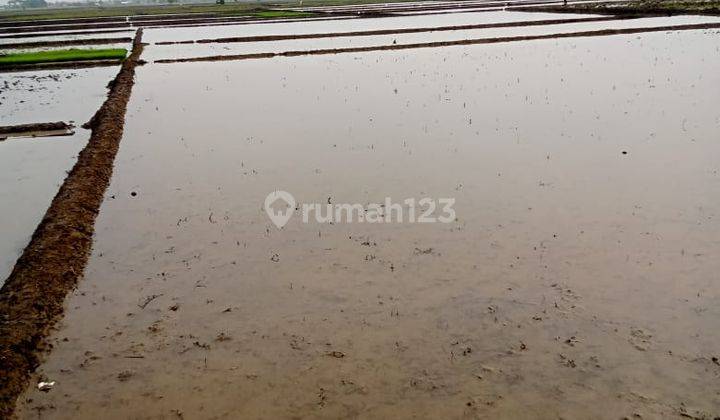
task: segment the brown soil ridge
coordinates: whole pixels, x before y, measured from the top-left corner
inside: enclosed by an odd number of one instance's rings
[[[155,45],[159,45],[219,43],[238,43],[272,41],[304,39],[370,36],[403,34],[429,32],[437,32],[482,29],[513,27],[538,26],[549,25],[607,21],[636,18],[640,16],[626,16],[621,18],[609,17],[576,18],[564,19],[553,19],[534,21],[526,21],[480,24],[474,24],[432,27],[389,29],[362,31],[321,33],[307,34],[268,35],[207,39],[183,41],[170,41],[156,42]]]
[[[74,69],[115,66],[120,65],[123,60],[108,59],[106,60],[94,60],[72,61],[45,63],[17,64],[18,65],[6,65],[0,66],[0,73],[43,70],[53,70]]]
[[[128,43],[133,41],[133,38],[129,37],[120,37],[116,38],[99,38],[79,39],[69,40],[47,41],[20,42],[18,43],[6,43],[0,45],[3,49],[20,48],[56,47],[69,46],[92,45],[101,45],[123,43]]]
[[[199,57],[155,60],[154,63],[204,62],[217,61],[231,61],[280,57],[287,57],[311,55],[322,55],[346,53],[368,52],[388,50],[399,50],[469,45],[489,44],[524,41],[551,39],[606,36],[628,34],[646,33],[666,31],[676,31],[710,29],[720,28],[720,23],[705,23],[701,24],[693,24],[669,26],[617,29],[610,29],[552,34],[472,39],[453,41],[443,41],[427,43],[404,44],[377,46],[313,50],[308,50],[230,55],[222,55]]]
[[[28,385],[31,374],[39,363],[39,355],[48,346],[43,342],[51,328],[62,314],[64,298],[82,276],[91,248],[95,220],[111,177],[114,159],[122,136],[125,114],[134,81],[135,68],[142,52],[142,30],[137,30],[131,54],[123,63],[119,73],[109,86],[110,90],[106,100],[87,125],[92,131],[88,144],[81,152],[74,167],[65,180],[7,280],[0,290],[0,418],[8,418],[13,414],[15,401]]]
[[[56,130],[69,129],[73,126],[69,124],[62,121],[57,122],[39,123],[24,124],[9,126],[0,126],[0,135],[12,134],[33,131],[45,131]]]

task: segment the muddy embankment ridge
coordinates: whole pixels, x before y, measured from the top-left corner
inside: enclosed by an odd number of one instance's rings
[[[643,16],[626,16],[621,18],[609,17],[559,19],[482,24],[475,24],[448,26],[395,29],[388,29],[364,31],[322,33],[306,34],[268,35],[206,39],[178,41],[168,41],[156,42],[155,45],[197,44],[212,43],[238,43],[272,41],[327,38],[371,36],[404,34],[428,32],[437,32],[482,29],[514,27],[536,26],[579,23],[607,21],[638,18]]]
[[[26,137],[40,137],[63,136],[68,136],[74,134],[74,125],[61,121],[56,122],[36,123],[15,125],[11,126],[0,126],[0,143],[11,137],[21,138]]]
[[[0,126],[0,136],[5,135],[9,135],[19,133],[35,131],[47,131],[54,130],[71,129],[73,125],[60,121],[57,122],[41,123],[24,124],[9,126]]]
[[[134,81],[135,68],[143,49],[142,30],[137,30],[131,54],[123,63],[117,76],[110,84],[108,98],[84,127],[93,130],[87,145],[80,153],[76,163],[61,187],[7,280],[0,290],[0,418],[8,418],[12,415],[16,399],[28,385],[31,374],[38,365],[41,353],[49,346],[43,341],[63,312],[63,303],[66,296],[75,286],[82,275],[91,250],[94,223],[111,177],[114,159],[122,136],[125,114]]]
[[[235,55],[222,55],[199,57],[155,60],[154,63],[208,62],[215,61],[236,61],[241,60],[314,55],[325,55],[345,53],[371,52],[389,50],[400,50],[454,46],[487,44],[539,40],[587,37],[592,37],[655,32],[692,30],[713,29],[720,29],[720,23],[705,23],[699,24],[620,29],[609,29],[590,31],[537,35],[490,38],[460,40],[456,41],[443,41],[427,43],[403,44],[398,44],[378,46],[341,48],[333,49],[306,50],[243,54]]]
[[[44,70],[59,70],[76,69],[102,67],[118,66],[123,62],[122,60],[108,59],[104,59],[102,60],[68,61],[43,63],[20,64],[14,65],[6,65],[0,66],[0,73],[31,71]]]
[[[128,43],[133,41],[133,38],[129,37],[118,37],[116,38],[98,38],[80,39],[68,40],[46,41],[40,41],[24,42],[0,44],[3,49],[21,48],[57,47],[70,46],[101,45],[112,44]]]

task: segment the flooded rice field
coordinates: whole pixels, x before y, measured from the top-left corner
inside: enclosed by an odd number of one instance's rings
[[[447,11],[469,10],[492,7],[508,7],[521,4],[532,5],[561,3],[555,0],[513,0],[509,1],[495,0],[482,0],[476,1],[469,0],[465,1],[427,2],[372,3],[359,5],[309,6],[311,7],[295,7],[290,10],[294,10],[332,12],[336,13],[341,12],[356,13],[360,11],[365,12],[371,11],[375,12],[408,13],[436,12]],[[587,2],[581,0],[577,2]]]
[[[153,63],[155,59],[419,43],[720,22],[718,17],[674,16],[466,30],[250,42],[167,45],[154,43],[263,35],[309,34],[594,17],[508,11],[209,27],[144,29],[144,65],[137,67],[112,178],[95,221],[92,251],[76,288],[65,300],[64,315],[49,335],[42,360],[15,404],[15,416],[24,419],[146,418],[717,418],[720,414],[720,295],[717,291],[720,241],[720,29],[712,28],[383,51],[190,63]],[[9,216],[0,228],[11,235],[1,243],[0,278],[10,269],[89,133],[78,127],[74,137],[0,141],[0,210]],[[118,68],[48,72],[33,79],[23,72],[4,75],[2,126],[40,120],[85,122],[104,99],[106,85]],[[373,210],[414,217],[427,205],[413,205],[424,198],[440,203],[430,219],[370,223]],[[280,190],[291,194],[284,224],[273,218],[271,200]],[[331,216],[326,207],[358,204],[358,220]]]
[[[439,16],[400,16],[394,17],[335,20],[328,20],[308,22],[283,22],[271,24],[256,24],[178,28],[165,28],[149,29],[145,32],[144,40],[150,43],[222,37],[267,35],[280,34],[303,34],[327,32],[345,32],[384,29],[394,29],[454,25],[542,20],[549,19],[571,19],[581,17],[591,17],[595,15],[562,15],[551,13],[529,13],[496,11],[490,12],[445,15]]]
[[[238,62],[143,67],[139,70],[113,179],[97,222],[94,250],[83,280],[66,305],[68,310],[38,377],[58,381],[57,389],[45,394],[32,387],[20,399],[20,417],[83,418],[103,409],[111,418],[184,416],[193,417],[518,417],[530,410],[552,417],[642,416],[652,418],[716,413],[720,399],[715,386],[720,368],[714,360],[720,339],[716,329],[718,296],[714,289],[718,227],[718,106],[720,84],[717,33],[699,31],[502,45]],[[303,224],[298,217],[278,231],[261,208],[266,195],[277,188],[292,192],[298,203],[376,203],[388,197],[455,197],[457,220],[449,224]]]
[[[107,84],[117,72],[117,66],[107,68],[9,73],[0,73],[0,126],[53,121],[73,121],[76,125],[75,134],[68,137],[22,138],[11,138],[0,142],[0,213],[4,215],[0,220],[0,230],[3,239],[0,243],[0,284],[5,279],[25,247],[68,171],[72,168],[77,154],[87,142],[89,132],[79,126],[88,120],[105,99]]]
[[[72,45],[63,45],[59,46],[42,46],[26,47],[8,48],[3,51],[10,54],[30,52],[48,51],[57,50],[62,50],[70,48],[83,48],[78,46]],[[127,43],[103,43],[98,45],[94,45],[88,48],[123,48],[127,49],[131,43]]]
[[[484,39],[488,38],[555,34],[608,29],[617,29],[680,25],[694,23],[720,23],[720,17],[709,16],[705,17],[683,16],[635,19],[580,23],[549,24],[545,25],[465,30],[431,31],[432,26],[425,32],[392,34],[379,36],[359,36],[285,40],[266,42],[225,42],[196,44],[154,45],[147,47],[144,54],[146,60],[155,60],[224,55],[293,51],[301,51],[357,47],[379,46],[396,44],[400,45],[431,42],[455,41],[469,39]],[[556,22],[557,15],[551,15],[547,21]],[[515,13],[519,15],[532,16],[534,13]],[[213,34],[208,34],[212,40]]]
[[[133,30],[124,30],[120,31],[94,32],[86,33],[83,31],[70,32],[64,31],[55,33],[53,32],[47,32],[27,34],[28,35],[21,38],[15,37],[0,37],[0,46],[20,42],[36,42],[70,40],[99,39],[97,38],[115,38],[132,36],[135,31]]]

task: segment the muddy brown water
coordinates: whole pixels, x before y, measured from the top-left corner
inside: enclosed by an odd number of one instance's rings
[[[66,316],[51,340],[54,346],[18,406],[19,418],[140,418],[288,418],[292,417],[549,418],[675,418],[720,416],[718,304],[719,191],[720,47],[714,30],[331,56],[140,67],[112,182],[97,221],[93,255],[77,291],[68,298]],[[299,203],[371,203],[415,197],[455,197],[458,220],[449,224],[302,224],[297,213],[282,231],[275,228],[262,210],[265,196],[276,188],[291,192]],[[57,382],[47,394],[34,388],[39,379]]]

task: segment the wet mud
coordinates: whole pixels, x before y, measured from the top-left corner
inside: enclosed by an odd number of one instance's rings
[[[0,66],[0,73],[23,72],[29,72],[41,70],[55,70],[76,69],[102,67],[116,66],[122,63],[122,60],[84,60],[82,61],[69,61],[49,63],[36,63],[28,64],[6,65]]]
[[[63,311],[63,302],[67,293],[74,287],[81,276],[89,255],[96,216],[112,173],[113,161],[122,136],[125,112],[134,80],[135,67],[143,48],[141,40],[142,30],[138,30],[133,43],[133,49],[110,87],[107,100],[86,125],[93,130],[88,144],[78,156],[77,162],[68,175],[10,275],[0,290],[0,417],[7,418],[12,414],[17,396],[26,387],[29,376],[39,363],[38,357],[44,346],[43,340]]]
[[[67,300],[66,315],[50,340],[53,348],[17,404],[20,418],[83,419],[102,413],[108,418],[421,418],[712,419],[719,414],[719,294],[716,287],[720,165],[717,35],[716,31],[687,31],[405,51],[203,64],[140,67],[113,178],[96,223],[96,239],[83,281]],[[456,197],[458,219],[448,224],[302,223],[299,212],[279,231],[261,208],[265,196],[279,187],[294,194],[298,203],[378,203],[386,197]],[[48,392],[38,390],[39,382],[56,382]]]
[[[107,98],[107,84],[117,76],[120,66],[81,69],[32,71],[0,74],[0,117],[3,125],[18,125],[46,121],[65,121],[76,126],[75,135],[61,138],[9,138],[0,145],[0,213],[0,230],[2,237],[0,244],[0,288],[10,273],[15,263],[28,243],[63,181],[75,163],[79,153],[87,143],[91,132],[77,126],[88,120]]]
[[[720,417],[718,307],[716,274],[718,165],[717,36],[701,30],[720,28],[720,22],[436,42],[157,60],[161,63],[199,62],[138,68],[132,101],[129,96],[142,49],[141,28],[103,106],[86,125],[92,137],[0,293],[0,418],[91,419],[102,412],[106,418],[524,418],[715,418]],[[457,196],[459,217],[447,225],[300,224],[297,220],[277,231],[258,207],[266,193],[280,187],[293,191],[301,202],[379,202],[386,196]],[[245,42],[326,37],[318,33],[204,39],[196,43]],[[206,65],[201,62],[244,60],[295,56],[295,60],[262,60]],[[416,32],[363,31],[375,35]],[[479,28],[525,25],[494,23]]]
[[[74,126],[65,122],[58,122],[25,124],[10,126],[0,126],[0,141],[8,138],[9,137],[36,137],[45,136],[68,135],[75,134],[72,130]]]
[[[0,135],[14,134],[31,131],[42,131],[55,130],[68,129],[72,128],[72,125],[61,121],[60,122],[38,123],[29,124],[25,124],[10,126],[0,126]]]

